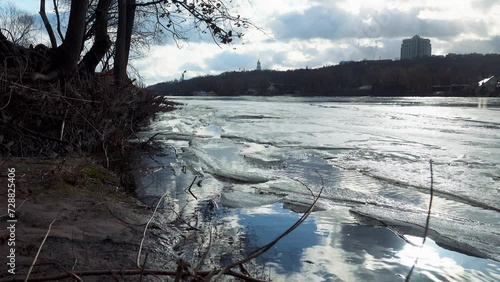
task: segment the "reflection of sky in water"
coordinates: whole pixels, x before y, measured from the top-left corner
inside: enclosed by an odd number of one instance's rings
[[[407,243],[387,228],[377,228],[349,223],[349,216],[346,209],[339,209],[335,211],[325,211],[312,214],[310,218],[261,257],[258,264],[266,263],[266,267],[271,268],[271,280],[276,281],[331,281],[403,281],[418,255],[419,260],[411,281],[496,281],[500,278],[499,263],[484,259],[479,259],[442,248],[428,238],[423,248],[419,247],[422,241],[420,237],[406,236],[406,239],[416,245]],[[300,216],[283,208],[281,203],[262,207],[236,210],[234,219],[243,227],[247,253],[270,242],[295,222]]]
[[[456,252],[441,248],[431,239],[427,239],[425,244],[421,249],[422,238],[411,236],[405,236],[409,241],[418,245],[405,244],[404,248],[397,252],[395,258],[399,259],[401,264],[411,267],[418,256],[418,261],[416,269],[416,276],[420,276],[422,280],[447,281],[492,281],[500,279],[500,273],[499,264],[486,259],[482,260]],[[486,277],[485,273],[492,276]]]
[[[239,223],[246,227],[246,242],[250,251],[268,243],[273,240],[297,221],[299,215],[290,211],[282,209],[281,205],[273,205],[270,213],[263,213],[259,214],[255,212],[246,213],[244,209],[239,212]],[[279,264],[282,268],[279,272],[287,273],[297,271],[299,271],[302,264],[302,251],[307,248],[319,244],[319,238],[315,237],[316,226],[312,220],[308,219],[296,229],[293,231],[293,235],[287,236],[261,257],[265,261],[272,261]]]

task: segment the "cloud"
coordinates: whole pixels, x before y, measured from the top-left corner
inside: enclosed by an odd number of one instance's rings
[[[257,58],[256,54],[246,53],[225,50],[204,61],[209,69],[215,71],[222,72],[230,70],[247,69],[252,69],[256,67]]]
[[[472,2],[472,6],[480,9],[483,11],[487,11],[492,10],[493,7],[498,6],[500,5],[500,3],[497,1],[499,0],[473,0]]]
[[[450,53],[456,53],[460,54],[465,53],[481,53],[485,54],[490,53],[500,53],[500,36],[495,36],[490,39],[482,40],[464,40],[456,42],[450,45],[450,47],[446,50]]]
[[[483,35],[487,35],[487,27],[483,21],[475,19],[465,19],[461,21],[443,19],[421,18],[420,14],[422,9],[416,8],[406,11],[388,8],[380,10],[362,8],[356,16],[336,6],[313,6],[302,12],[290,12],[277,17],[269,24],[278,40],[323,38],[333,40],[348,38],[395,38],[408,37],[417,34],[429,37],[451,37],[466,33],[471,33]]]

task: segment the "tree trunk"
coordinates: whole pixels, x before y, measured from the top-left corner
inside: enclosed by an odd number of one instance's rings
[[[58,77],[61,78],[72,75],[76,69],[80,55],[81,47],[85,30],[85,25],[86,15],[89,3],[88,0],[73,0],[71,3],[71,9],[65,38],[62,44],[56,48],[51,58],[51,62],[46,74],[35,73],[32,78],[35,79],[50,80]]]
[[[108,11],[110,6],[111,0],[99,0],[96,10],[96,18],[94,24],[95,36],[93,45],[83,58],[79,65],[80,71],[87,73],[94,74],[97,66],[111,46],[112,44],[107,32],[108,26]]]
[[[135,18],[136,4],[136,0],[127,0],[127,10],[126,37],[126,61],[128,64],[130,51],[132,32],[133,34],[133,29]]]
[[[115,45],[114,71],[115,85],[119,87],[123,86],[126,78],[126,69],[127,65],[126,56],[126,37],[127,15],[126,0],[118,0],[118,20],[117,37]]]

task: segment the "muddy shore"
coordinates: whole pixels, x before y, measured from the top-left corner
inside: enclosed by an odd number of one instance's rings
[[[129,193],[125,192],[120,185],[118,177],[93,161],[81,158],[36,159],[28,158],[8,158],[0,160],[0,181],[1,185],[0,200],[3,206],[0,213],[1,219],[0,245],[1,261],[0,281],[24,280],[52,221],[54,221],[29,278],[58,275],[74,271],[107,270],[130,270],[137,269],[137,257],[145,226],[153,213],[153,208],[143,205]],[[142,268],[147,253],[146,269],[175,270],[177,253],[187,243],[185,232],[155,216],[151,222],[147,231],[139,260]],[[9,240],[12,236],[7,224],[8,216],[7,210],[8,196],[8,168],[15,168],[15,219],[16,219],[14,235],[15,246],[9,246]],[[107,281],[111,280],[124,281],[138,281],[139,276],[114,273],[113,275],[85,277],[84,281]],[[15,271],[8,264],[11,247],[15,250]],[[152,276],[142,279],[147,282]],[[72,278],[65,281],[78,281]]]

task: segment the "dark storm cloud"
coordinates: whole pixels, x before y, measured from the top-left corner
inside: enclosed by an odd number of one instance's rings
[[[302,12],[292,12],[279,16],[270,23],[277,40],[322,38],[331,40],[349,38],[384,38],[407,37],[417,34],[428,37],[437,37],[446,38],[453,37],[466,32],[482,35],[486,34],[487,30],[484,22],[480,21],[465,20],[457,21],[448,20],[426,19],[419,18],[420,9],[413,9],[409,11],[390,10],[376,11],[362,8],[359,15],[355,16],[335,6],[327,7],[314,6]]]

